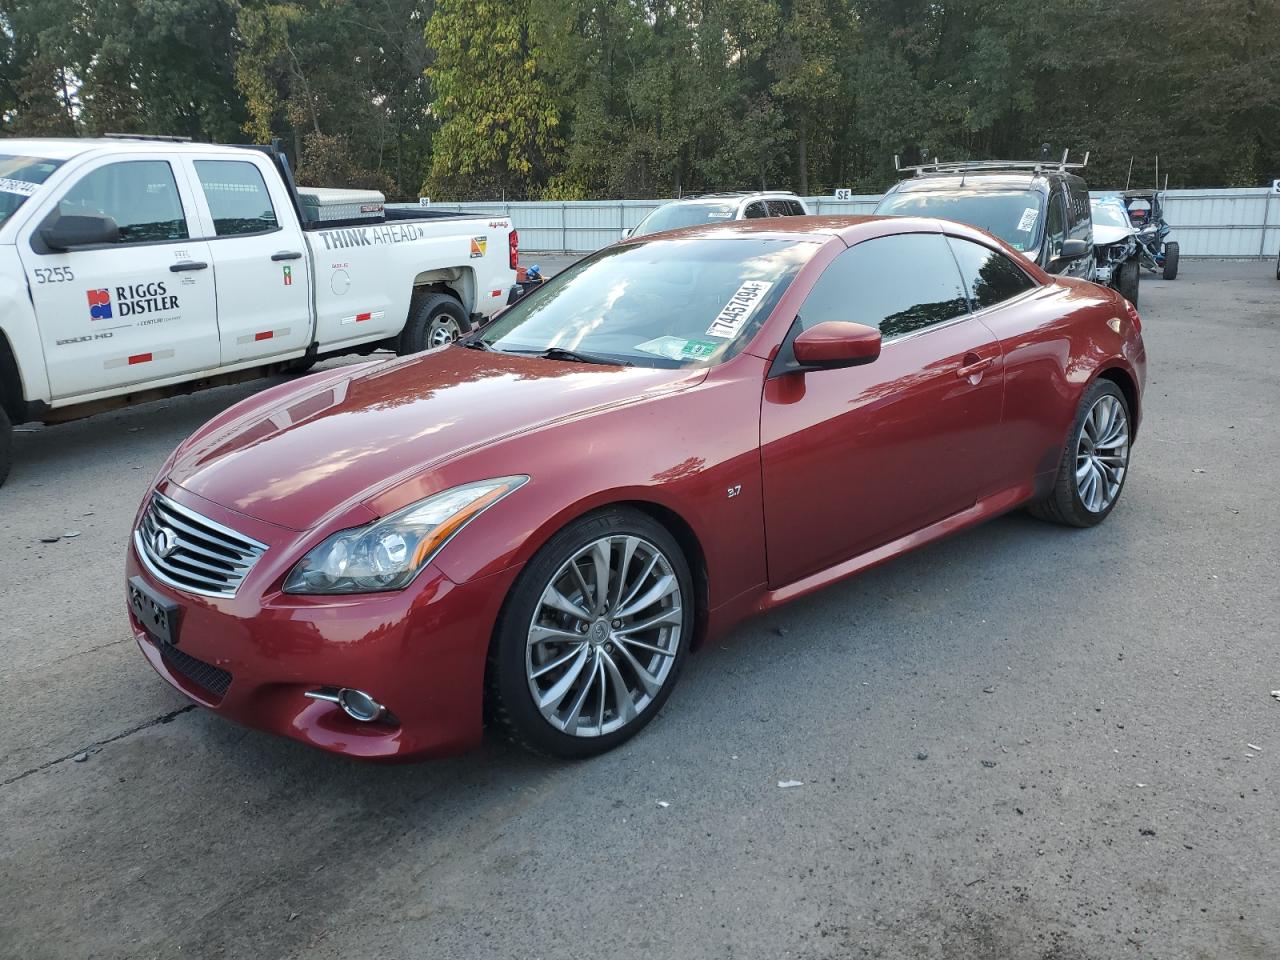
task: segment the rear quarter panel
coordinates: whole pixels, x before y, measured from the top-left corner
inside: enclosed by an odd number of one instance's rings
[[[1128,378],[1134,384],[1133,422],[1136,430],[1141,414],[1141,393],[1145,377],[1145,356],[1140,335],[1127,315],[1123,299],[1111,290],[1083,280],[1057,277],[1033,296],[983,315],[984,322],[1001,340],[1005,358],[1004,432],[1011,482],[1024,482],[1029,475],[1043,479],[1055,473],[1082,395],[1097,377],[1111,369]]]
[[[492,221],[479,219],[400,220],[366,226],[339,227],[310,231],[305,234],[314,258],[316,291],[317,337],[323,349],[395,335],[404,329],[415,285],[444,283],[457,294],[467,312],[490,315],[501,307],[516,276],[507,259],[510,221],[500,218]]]

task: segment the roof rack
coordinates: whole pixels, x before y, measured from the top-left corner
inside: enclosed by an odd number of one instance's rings
[[[108,133],[103,134],[104,138],[113,139],[146,141],[165,142],[188,143],[193,142],[193,138],[189,137],[162,135],[155,135],[124,133]]]
[[[1064,150],[1061,160],[1056,164],[1047,160],[1024,161],[1008,160],[979,160],[944,162],[938,161],[936,157],[932,163],[904,166],[900,163],[900,155],[894,154],[895,170],[900,173],[909,172],[918,175],[929,173],[961,173],[979,171],[1028,170],[1038,174],[1048,170],[1063,172],[1076,169],[1084,169],[1087,165],[1090,152],[1085,152],[1084,161],[1077,163],[1068,163],[1069,150]]]

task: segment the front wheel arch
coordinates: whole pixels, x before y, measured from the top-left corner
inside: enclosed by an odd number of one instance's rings
[[[1135,381],[1130,373],[1122,367],[1114,366],[1101,369],[1093,380],[1103,379],[1108,380],[1116,385],[1121,391],[1129,408],[1131,444],[1136,438],[1141,419],[1141,410],[1140,399]],[[1092,384],[1092,380],[1081,393],[1081,398]]]

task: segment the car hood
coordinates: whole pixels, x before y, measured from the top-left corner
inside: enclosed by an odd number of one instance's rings
[[[257,519],[295,530],[310,529],[328,516],[366,500],[432,467],[482,446],[553,422],[694,384],[705,377],[705,369],[661,369],[609,366],[503,355],[451,346],[409,358],[355,368],[349,376],[313,378],[322,381],[256,404],[251,399],[236,416],[206,432],[196,434],[176,456],[167,479],[194,494]]]
[[[1132,235],[1134,231],[1130,228],[1100,225],[1095,222],[1093,226],[1093,237],[1095,246],[1105,246],[1121,242]]]

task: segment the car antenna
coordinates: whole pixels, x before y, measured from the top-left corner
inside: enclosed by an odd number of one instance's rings
[[[1131,155],[1128,173],[1126,179],[1126,184],[1125,189],[1126,193],[1130,189],[1130,185],[1134,161],[1134,157]]]

